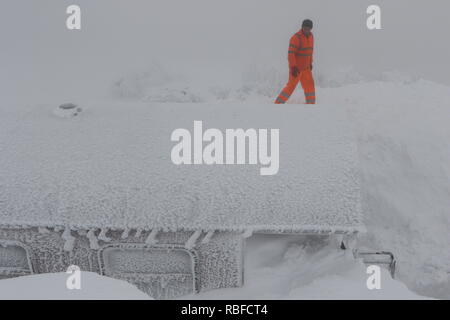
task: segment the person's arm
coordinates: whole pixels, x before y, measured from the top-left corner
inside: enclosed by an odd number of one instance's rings
[[[300,45],[299,40],[295,35],[291,37],[289,44],[288,52],[288,56],[289,68],[291,73],[295,78],[299,70],[298,69],[296,63],[296,53]]]
[[[313,65],[314,49],[314,38],[313,34],[311,34],[312,40],[312,49],[313,47],[311,58],[311,65],[310,69],[312,70],[313,69]]]

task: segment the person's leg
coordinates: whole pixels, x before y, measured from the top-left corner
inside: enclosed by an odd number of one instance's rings
[[[300,79],[300,75],[298,73],[297,77],[293,77],[291,73],[289,71],[289,78],[288,82],[279,95],[275,101],[275,104],[282,104],[286,103],[289,98],[295,89]]]
[[[300,80],[302,87],[304,91],[306,102],[308,104],[315,104],[316,97],[315,96],[315,85],[312,73],[310,69],[306,69],[308,70],[303,70],[300,75]]]

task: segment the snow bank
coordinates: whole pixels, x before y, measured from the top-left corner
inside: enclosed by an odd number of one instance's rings
[[[356,299],[360,300],[371,299],[426,299],[413,293],[402,283],[392,279],[388,271],[382,268],[380,290],[369,290],[366,285],[368,275],[364,264],[347,255],[345,251],[337,250],[334,245],[329,245],[324,239],[320,240],[306,237],[256,235],[248,240],[247,247],[245,274],[245,283],[243,287],[238,289],[232,288],[215,290],[182,297],[182,299],[318,299]]]
[[[423,80],[416,80],[393,73],[384,75],[386,81],[356,84],[339,88],[319,90],[318,96],[321,103],[330,103],[345,104],[350,118],[358,137],[358,148],[362,174],[363,208],[365,224],[368,230],[367,236],[362,238],[360,244],[375,249],[384,249],[393,251],[398,261],[398,278],[405,282],[410,288],[421,294],[441,298],[450,298],[450,131],[449,127],[450,111],[450,87]]]
[[[154,61],[143,71],[129,72],[111,83],[110,90],[112,97],[126,101],[178,103],[195,103],[240,102],[247,101],[267,103],[272,103],[275,96],[285,83],[287,76],[286,67],[266,66],[262,67],[256,64],[248,66],[236,73],[230,72],[237,66],[224,63],[204,62],[200,65],[196,65],[189,68],[186,64],[170,65]]]
[[[90,272],[80,272],[81,285],[81,289],[68,289],[66,285],[67,280],[70,274],[63,273],[45,274],[26,276],[16,278],[0,280],[0,300],[13,300],[17,299],[22,300],[34,299],[43,300],[110,300],[129,299],[138,300],[153,299],[146,294],[140,291],[135,287],[127,282],[106,277]]]
[[[143,71],[130,72],[112,83],[109,90],[114,98],[127,101],[193,103],[202,102],[206,103],[233,102],[272,103],[286,83],[288,78],[288,69],[285,62],[276,64],[266,64],[253,63],[246,66],[236,74],[230,74],[229,69],[237,66],[221,65],[219,69],[217,65],[205,63],[202,68],[192,66],[193,70],[184,65],[175,66],[177,72],[173,72],[174,66],[154,62]],[[341,65],[328,69],[314,70],[316,86],[322,88],[337,88],[357,84],[364,84],[376,82],[392,82],[408,84],[419,81],[419,77],[407,75],[398,71],[380,72],[360,72],[352,65]],[[297,88],[301,91],[300,83]],[[218,73],[221,77],[217,78]]]
[[[314,107],[302,105],[281,108],[275,105],[247,104],[97,104],[83,107],[83,111],[76,117],[56,117],[50,108],[32,109],[26,117],[16,118],[12,115],[0,119],[17,124],[1,136],[0,181],[0,224],[12,225],[65,226],[85,228],[158,228],[174,230],[183,229],[193,230],[202,229],[262,230],[306,232],[351,232],[363,230],[360,208],[359,176],[355,141],[342,107],[331,103]],[[193,132],[193,120],[202,120],[204,128],[232,129],[239,128],[280,128],[280,170],[275,176],[260,176],[260,165],[174,165],[170,159],[171,149],[177,143],[169,141],[172,131],[178,128],[185,128]]]

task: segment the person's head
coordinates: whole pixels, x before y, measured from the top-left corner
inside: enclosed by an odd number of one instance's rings
[[[302,30],[305,35],[309,35],[313,27],[313,22],[309,19],[305,19],[302,23]]]

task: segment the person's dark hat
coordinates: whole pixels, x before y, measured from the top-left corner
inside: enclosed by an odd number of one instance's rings
[[[313,22],[309,19],[305,19],[302,23],[302,27],[308,27],[312,29],[313,27]]]

